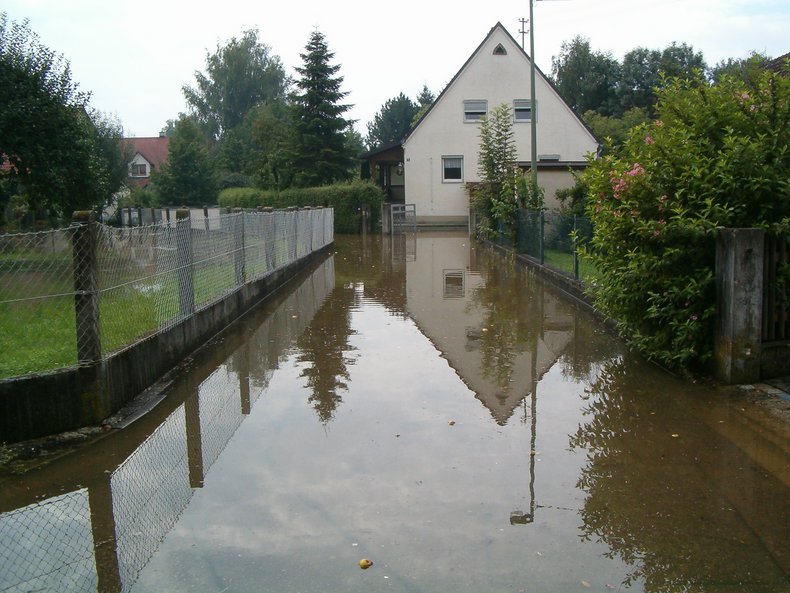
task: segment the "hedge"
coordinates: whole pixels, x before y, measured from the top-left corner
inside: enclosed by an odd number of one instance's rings
[[[361,206],[369,206],[373,228],[379,223],[381,207],[386,195],[381,188],[368,181],[355,181],[348,183],[340,183],[328,186],[309,188],[295,188],[278,191],[249,188],[229,188],[221,191],[219,195],[219,205],[224,208],[255,208],[259,206],[278,208],[313,206],[330,206],[334,207],[335,232],[339,234],[352,234],[360,232]]]

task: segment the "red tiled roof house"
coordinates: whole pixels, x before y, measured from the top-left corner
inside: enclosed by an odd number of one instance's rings
[[[169,138],[165,136],[153,137],[130,138],[126,140],[131,144],[133,156],[129,164],[129,186],[146,187],[150,182],[150,175],[153,170],[158,170],[167,160],[168,154]]]

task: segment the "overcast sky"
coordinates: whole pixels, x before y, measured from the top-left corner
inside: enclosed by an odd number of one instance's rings
[[[344,78],[343,89],[352,108],[347,114],[364,137],[367,133],[367,124],[386,101],[402,92],[414,100],[424,84],[437,95],[499,20],[519,42],[522,18],[528,18],[529,1],[502,0],[486,3],[403,0],[391,3],[352,0],[331,2],[314,0],[263,2],[236,0],[186,2],[173,0],[5,0],[0,7],[14,22],[27,18],[44,45],[62,55],[71,63],[73,80],[92,94],[91,105],[120,119],[128,136],[155,136],[168,120],[187,110],[180,87],[194,84],[194,71],[204,69],[207,51],[250,28],[259,28],[260,38],[281,60],[289,75],[302,64],[301,55],[313,29],[323,33]],[[539,0],[534,4],[536,64],[548,75],[563,42],[580,35],[589,39],[594,50],[612,53],[617,60],[634,47],[662,49],[673,42],[685,42],[702,52],[709,66],[729,57],[747,57],[752,49],[774,57],[790,52],[790,2],[785,0]]]

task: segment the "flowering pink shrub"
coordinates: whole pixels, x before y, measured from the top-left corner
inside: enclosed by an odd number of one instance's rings
[[[711,357],[715,309],[714,244],[718,228],[730,226],[790,227],[790,149],[790,77],[761,70],[749,82],[725,77],[714,86],[703,80],[672,80],[660,91],[657,109],[660,119],[633,129],[631,136],[618,151],[599,159],[592,159],[582,181],[590,188],[586,212],[593,222],[595,233],[585,253],[598,272],[597,283],[590,289],[598,307],[617,321],[624,336],[651,358],[678,369],[700,370]]]

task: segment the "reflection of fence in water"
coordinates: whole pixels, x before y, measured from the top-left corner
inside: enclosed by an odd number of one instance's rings
[[[334,287],[334,261],[330,258],[320,266],[261,323],[240,348],[200,384],[196,394],[173,412],[109,477],[109,485],[95,486],[0,515],[0,591],[50,590],[55,591],[96,591],[104,581],[111,590],[128,591],[189,502],[193,487],[201,486],[205,474],[218,457],[266,387],[272,372],[288,354],[290,345],[304,330]],[[112,545],[113,534],[117,549],[102,559],[118,565],[98,566],[99,545]],[[96,521],[106,524],[106,529],[92,525],[92,512]]]
[[[98,583],[92,539],[91,520],[87,489],[82,489],[0,515],[0,592],[44,591],[96,591]]]
[[[128,590],[189,501],[191,494],[185,434],[185,415],[183,405],[169,416],[113,473],[111,482],[119,572],[123,590]]]

